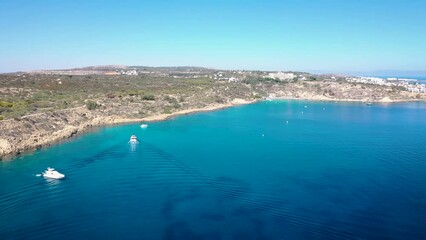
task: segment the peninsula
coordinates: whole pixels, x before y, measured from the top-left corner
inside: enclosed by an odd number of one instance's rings
[[[425,85],[410,81],[398,79],[388,79],[334,75],[319,75],[302,72],[279,72],[236,70],[223,70],[194,67],[150,67],[128,66],[100,66],[74,69],[21,72],[0,75],[0,157],[42,147],[85,131],[94,126],[144,121],[159,121],[176,115],[202,111],[208,111],[236,105],[249,103],[265,99],[298,99],[322,101],[356,101],[369,103],[376,102],[426,101]]]

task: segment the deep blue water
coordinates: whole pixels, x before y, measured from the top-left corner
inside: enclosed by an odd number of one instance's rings
[[[318,239],[426,239],[426,103],[410,103],[368,106],[355,103],[320,103],[295,101],[261,103],[179,117],[168,121],[152,123],[145,130],[136,125],[105,127],[63,143],[22,156],[12,161],[0,161],[0,239]],[[35,175],[49,166],[54,167],[66,175],[66,179],[49,181]],[[132,133],[140,138],[140,144],[132,148],[127,142]]]

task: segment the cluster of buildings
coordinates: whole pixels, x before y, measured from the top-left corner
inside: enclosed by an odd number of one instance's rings
[[[300,80],[308,80],[305,78],[307,77],[302,74],[298,74],[290,72],[261,72],[241,71],[236,70],[232,71],[222,71],[213,73],[210,77],[211,78],[215,80],[225,81],[232,82],[239,82],[246,78],[250,77],[269,78],[276,79],[282,81],[290,81],[295,79]]]
[[[134,69],[130,69],[132,70],[119,70],[119,72],[121,75],[136,76],[138,75],[138,72]]]
[[[364,83],[369,84],[373,84],[385,86],[394,86],[403,87],[407,89],[408,91],[418,93],[425,93],[426,91],[426,85],[424,84],[420,84],[418,81],[414,80],[403,79],[393,78],[388,78],[368,77],[352,77],[348,78],[349,83],[350,82]]]
[[[227,81],[231,83],[232,82],[239,82],[241,79],[239,77],[235,77],[234,75],[238,73],[234,72],[232,75],[232,76],[227,76],[230,75],[223,72],[219,72],[214,74],[209,78],[211,78],[215,80]]]
[[[293,73],[276,72],[272,72],[274,73],[270,73],[265,77],[272,78],[282,80],[291,80],[297,76]]]
[[[406,87],[408,91],[418,93],[426,93],[426,84],[422,84],[416,83],[414,84],[408,84],[408,86]]]
[[[371,84],[390,86],[395,86],[395,83],[393,82],[389,82],[382,78],[372,77],[351,77],[346,79],[350,82],[362,83]]]
[[[298,74],[290,72],[272,72],[262,77],[265,78],[270,78],[277,79],[281,81],[285,81],[298,80],[303,81],[307,80],[305,74]]]

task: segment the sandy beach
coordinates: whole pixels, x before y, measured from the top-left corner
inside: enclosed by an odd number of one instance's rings
[[[271,100],[298,100],[313,101],[334,102],[349,102],[370,103],[395,103],[410,102],[414,102],[418,101],[420,102],[424,102],[424,100],[405,99],[392,99],[388,97],[385,97],[381,99],[377,100],[372,100],[367,98],[365,99],[353,99],[349,98],[343,99],[337,99],[330,98],[323,96],[311,96],[307,97],[306,96],[302,97],[298,97],[300,98],[292,97],[279,97],[271,98]]]

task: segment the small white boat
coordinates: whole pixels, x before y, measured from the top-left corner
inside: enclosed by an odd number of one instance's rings
[[[141,124],[141,126],[140,127],[144,129],[148,127],[148,125],[146,124]]]
[[[65,175],[60,173],[53,168],[48,167],[47,170],[42,173],[43,177],[47,178],[56,179],[61,179],[65,178]]]
[[[134,144],[135,144],[139,143],[136,136],[134,135],[132,135],[129,141],[129,143]]]

